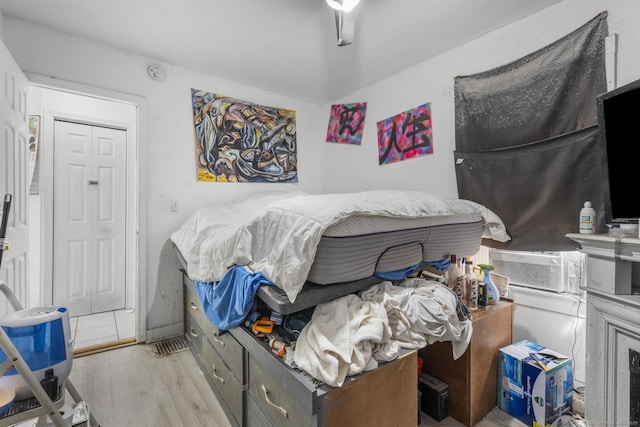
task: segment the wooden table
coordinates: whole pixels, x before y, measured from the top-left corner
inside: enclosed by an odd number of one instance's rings
[[[499,349],[512,343],[513,302],[502,298],[497,304],[479,308],[472,313],[473,334],[467,350],[459,359],[453,360],[451,342],[440,342],[427,346],[419,351],[419,357],[424,359],[422,371],[449,385],[449,415],[469,427],[474,426],[496,406],[497,398],[497,370]]]

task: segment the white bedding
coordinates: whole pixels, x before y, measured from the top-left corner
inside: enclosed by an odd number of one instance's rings
[[[497,215],[485,207],[475,202],[419,191],[373,190],[356,193],[310,195],[302,192],[268,193],[253,195],[230,202],[212,205],[198,209],[179,229],[172,233],[171,238],[187,262],[187,273],[191,279],[206,282],[219,281],[231,266],[238,265],[263,274],[269,280],[284,290],[292,304],[305,282],[315,256],[317,246],[325,230],[334,223],[351,215],[373,215],[401,218],[413,218],[456,214],[461,218],[468,218],[468,222],[483,220],[483,237],[503,242],[510,240],[503,223]]]
[[[403,280],[397,287],[387,280],[361,292],[358,296],[351,294],[316,306],[310,321],[303,329],[295,344],[294,360],[297,366],[312,376],[334,387],[341,387],[346,377],[376,368],[379,362],[390,361],[398,357],[400,348],[418,349],[439,341],[451,341],[454,361],[463,355],[468,346],[473,332],[472,320],[459,320],[456,310],[458,299],[450,289],[437,282],[418,278]]]

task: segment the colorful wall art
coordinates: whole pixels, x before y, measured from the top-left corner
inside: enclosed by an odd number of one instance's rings
[[[297,182],[297,165],[296,112],[292,110],[264,106],[200,90],[192,89],[192,100],[197,162],[197,176],[199,181],[214,182],[267,182],[290,183]]]
[[[332,105],[329,120],[328,130],[327,131],[326,142],[345,144],[360,145],[362,140],[367,102],[360,103],[344,104],[336,104]]]
[[[379,165],[393,163],[412,158],[433,154],[432,125],[430,103],[427,103],[420,106],[384,120],[377,123]]]

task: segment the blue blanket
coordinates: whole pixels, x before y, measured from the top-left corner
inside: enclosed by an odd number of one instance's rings
[[[262,273],[252,273],[241,267],[235,266],[228,271],[219,282],[206,282],[194,281],[195,288],[206,315],[219,330],[228,330],[241,324],[252,309],[254,298],[260,285],[273,285],[273,283],[263,277]]]

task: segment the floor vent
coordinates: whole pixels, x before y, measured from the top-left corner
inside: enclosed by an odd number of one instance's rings
[[[156,357],[164,356],[172,354],[188,349],[185,337],[181,336],[157,342],[152,344],[153,352]]]

